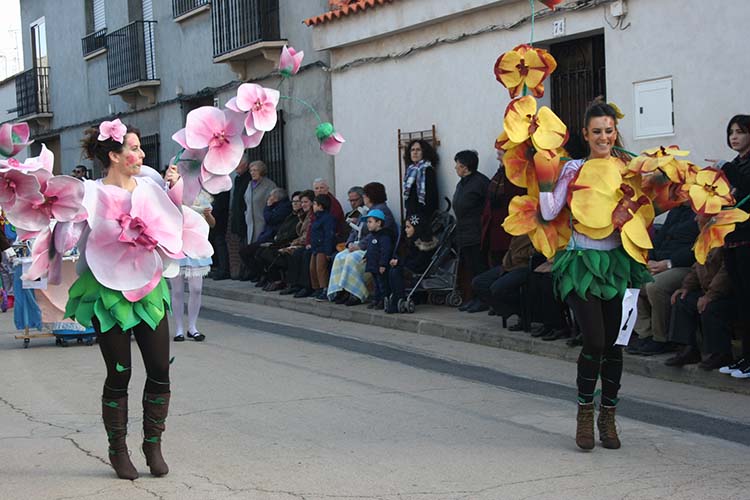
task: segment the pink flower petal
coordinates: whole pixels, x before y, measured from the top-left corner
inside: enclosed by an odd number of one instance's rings
[[[133,245],[127,242],[123,242],[118,239],[122,230],[120,224],[115,220],[102,220],[90,231],[85,250],[86,261],[95,277],[103,286],[119,291],[132,290],[137,290],[147,285],[161,266],[161,260],[156,251],[146,252],[142,246]]]
[[[52,246],[52,233],[48,226],[44,230],[40,231],[31,248],[31,255],[32,261],[31,265],[23,275],[21,279],[31,281],[39,279],[46,275],[48,271],[50,259],[50,250]]]
[[[87,214],[82,204],[85,189],[81,181],[69,176],[56,176],[48,180],[44,194],[47,198],[56,200],[51,205],[52,216],[60,222],[77,221],[85,220]]]
[[[227,175],[234,171],[241,159],[245,148],[243,141],[239,136],[235,136],[228,138],[229,142],[224,143],[221,147],[209,149],[202,166],[211,173],[215,175]]]
[[[141,219],[146,227],[145,231],[148,236],[158,242],[161,247],[170,252],[179,252],[181,247],[181,238],[182,216],[179,209],[162,189],[150,182],[140,184],[132,194],[130,216]]]
[[[138,289],[122,291],[123,295],[128,301],[132,302],[136,302],[140,300],[146,296],[157,286],[161,279],[162,275],[161,270],[157,270],[154,274],[149,282],[144,286]]]
[[[186,119],[185,133],[187,146],[193,149],[200,149],[208,147],[215,134],[224,130],[225,126],[225,115],[220,109],[209,106],[202,106],[189,112]]]
[[[231,190],[233,185],[232,178],[228,175],[214,175],[204,169],[201,172],[201,184],[204,189],[211,194],[216,194]]]
[[[184,149],[189,149],[187,144],[185,128],[182,128],[176,132],[172,135],[172,139],[176,142]]]
[[[255,131],[254,133],[247,135],[243,134],[242,137],[245,149],[253,148],[257,147],[261,142],[264,136],[265,132],[261,131]],[[250,116],[252,115],[248,114]]]
[[[226,108],[233,111],[238,112],[242,112],[242,110],[237,107],[237,102],[236,104],[237,99],[236,97],[232,97],[225,105]]]
[[[53,235],[55,251],[58,253],[63,254],[73,249],[79,241],[84,230],[87,226],[86,222],[58,222],[54,228]]]
[[[248,83],[243,83],[238,88],[237,95],[234,99],[234,105],[241,111],[250,111],[255,106],[257,102],[264,102],[266,98],[263,89],[260,85]]]
[[[330,136],[321,142],[320,149],[327,154],[331,155],[335,155],[339,153],[345,140],[339,133],[335,133]]]
[[[204,218],[199,214],[186,206],[183,211],[183,245],[182,250],[188,257],[195,258],[207,258],[213,255],[213,248],[208,239],[209,227]]]

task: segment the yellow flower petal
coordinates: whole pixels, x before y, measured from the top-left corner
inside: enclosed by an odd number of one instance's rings
[[[648,253],[645,249],[640,248],[632,242],[626,233],[621,233],[621,238],[623,245],[623,247],[626,251],[633,259],[642,264],[646,265],[648,261]]]
[[[576,223],[575,226],[576,231],[590,238],[595,239],[603,239],[611,235],[614,231],[614,225],[612,224],[604,228],[597,229],[591,228],[580,223]]]
[[[510,102],[506,110],[503,126],[510,140],[517,143],[522,143],[530,137],[530,133],[529,128],[536,113],[537,107],[536,100],[531,96],[526,96]]]
[[[536,130],[532,132],[532,141],[537,149],[554,150],[563,145],[567,136],[567,127],[557,115],[549,108],[544,105],[539,111],[536,118],[537,124]]]
[[[612,213],[617,205],[621,196],[618,192],[622,181],[618,169],[617,164],[607,159],[594,159],[586,162],[580,170],[577,178],[571,185],[572,192],[570,205],[574,218],[582,224],[592,229],[604,229],[612,224]]]

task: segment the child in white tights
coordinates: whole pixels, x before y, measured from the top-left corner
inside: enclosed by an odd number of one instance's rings
[[[185,282],[187,279],[189,296],[188,301],[188,320],[187,337],[199,342],[205,340],[205,335],[197,329],[197,320],[201,305],[203,277],[210,272],[211,258],[201,259],[183,258],[180,263],[180,275],[170,279],[173,322],[175,326],[175,333],[174,342],[185,341],[185,333],[183,320],[185,287]],[[211,228],[216,222],[211,212],[212,196],[205,191],[201,191],[196,198],[191,207],[203,216]]]

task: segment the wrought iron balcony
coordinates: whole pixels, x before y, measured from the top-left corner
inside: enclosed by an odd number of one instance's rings
[[[100,30],[90,34],[83,38],[82,39],[82,50],[84,58],[90,58],[105,52],[106,50],[106,41],[107,29],[104,28]]]
[[[172,7],[173,17],[177,22],[201,11],[207,10],[210,4],[210,0],[172,0]]]
[[[240,79],[245,80],[252,69],[258,70],[258,64],[253,69],[250,61],[262,56],[269,62],[277,62],[280,49],[286,42],[280,38],[279,17],[279,0],[212,0],[211,9],[214,63],[229,63]]]
[[[110,94],[120,94],[126,101],[130,102],[128,95],[140,94],[148,97],[152,103],[155,99],[154,87],[160,84],[155,72],[155,39],[154,32],[156,21],[136,21],[124,27],[106,35],[108,79]]]
[[[35,67],[19,74],[15,79],[17,111],[18,117],[30,119],[35,118],[52,118],[50,106],[49,91],[49,67]]]

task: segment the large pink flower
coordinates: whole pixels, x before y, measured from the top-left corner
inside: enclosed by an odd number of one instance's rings
[[[180,203],[191,204],[202,188],[214,195],[232,188],[232,180],[229,174],[217,175],[204,168],[203,163],[209,148],[195,149],[189,148],[186,140],[185,129],[181,129],[171,137],[185,149],[176,157],[172,159],[172,163],[176,162],[177,167],[184,184],[183,198]],[[246,147],[255,147],[246,145],[248,138],[243,133],[242,137]]]
[[[0,125],[0,155],[7,157],[13,157],[29,145],[33,141],[29,141],[30,131],[28,124],[24,122],[16,124],[7,123]]]
[[[295,74],[299,71],[304,55],[304,51],[297,52],[293,47],[288,47],[285,45],[282,49],[279,65],[279,72],[285,77],[289,77]]]
[[[194,210],[186,206],[183,206],[183,245],[182,250],[185,255],[192,258],[207,258],[213,255],[213,248],[208,239],[209,227],[204,218]]]
[[[229,110],[223,110],[208,106],[203,106],[192,111],[187,115],[185,131],[185,142],[188,148],[198,150],[208,148],[203,163],[203,167],[214,175],[228,175],[235,169],[241,158],[245,148],[245,144],[242,135],[242,115]]]
[[[252,135],[256,131],[262,131],[266,132],[272,130],[275,126],[277,122],[277,118],[276,107],[280,98],[280,94],[277,90],[262,87],[256,84],[244,83],[238,88],[237,97],[234,103],[238,109],[244,112],[248,112],[245,121],[245,125],[248,135]]]
[[[35,197],[32,201],[24,198],[19,198],[8,213],[8,220],[16,226],[32,232],[41,230],[48,226],[52,219],[62,222],[78,222],[86,219],[87,214],[82,204],[84,193],[84,186],[80,181],[69,176],[53,176],[41,186],[41,197]]]
[[[26,203],[39,203],[43,202],[44,198],[41,192],[41,186],[37,177],[26,173],[20,170],[11,169],[9,170],[0,170],[0,205],[5,209],[6,213],[10,213],[18,200],[25,200]]]
[[[130,301],[138,300],[148,294],[158,283],[164,270],[163,253],[176,258],[182,257],[182,214],[160,187],[146,179],[139,179],[139,185],[134,191],[130,200],[113,198],[103,192],[87,194],[88,202],[103,205],[98,208],[99,217],[90,219],[91,231],[86,246],[85,253],[88,265],[97,280],[106,287],[123,292]]]

